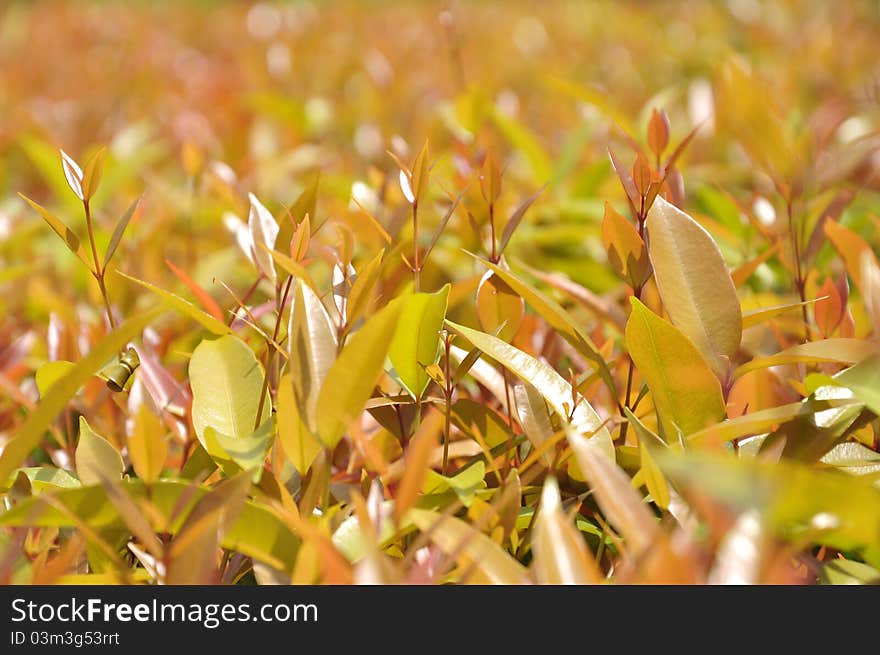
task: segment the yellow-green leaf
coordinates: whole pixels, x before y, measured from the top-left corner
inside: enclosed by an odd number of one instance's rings
[[[399,298],[369,318],[361,329],[353,335],[329,370],[320,391],[317,403],[317,433],[324,445],[331,448],[336,445],[350,422],[359,416],[371,394],[376,383],[383,370],[386,357],[400,315],[401,303]]]
[[[481,329],[488,333],[495,334],[504,341],[511,341],[518,331],[522,323],[525,313],[525,304],[523,299],[501,278],[488,270],[483,276],[478,287],[476,301],[476,312]]]
[[[84,166],[82,180],[82,187],[83,199],[87,201],[92,198],[99,187],[103,172],[104,161],[106,154],[106,148],[101,146],[89,159]]]
[[[142,403],[136,415],[134,428],[128,439],[127,446],[128,454],[137,475],[147,483],[151,483],[159,478],[168,452],[168,445],[165,437],[166,431],[161,421],[148,407],[146,403]]]
[[[91,258],[86,252],[75,232],[68,227],[59,219],[43,207],[26,196],[20,193],[18,195],[36,211],[37,211],[54,232],[60,237],[71,252],[75,254],[86,267],[94,274],[95,270],[94,263]]]
[[[420,398],[429,382],[429,377],[424,368],[436,362],[438,358],[439,332],[442,328],[447,307],[450,285],[446,284],[440,291],[433,293],[414,293],[404,298],[395,332],[388,351],[388,355],[399,378],[416,399]]]
[[[321,444],[310,430],[301,416],[294,393],[294,389],[290,374],[286,374],[280,379],[277,395],[277,407],[278,437],[285,454],[298,472],[304,476],[310,467],[321,448]]]
[[[125,468],[122,456],[107,440],[94,432],[84,417],[80,415],[79,424],[79,438],[75,453],[75,462],[78,479],[85,485],[100,484],[105,479],[112,480],[121,478]]]
[[[41,397],[45,396],[53,384],[67,374],[74,365],[74,363],[68,361],[60,360],[47,362],[39,367],[35,373],[35,381]]]
[[[346,320],[349,326],[353,326],[357,321],[367,311],[373,290],[379,280],[382,267],[382,261],[385,249],[381,249],[374,258],[359,271],[349,293],[346,305]]]
[[[263,368],[250,348],[237,336],[228,335],[212,340],[203,340],[194,350],[189,365],[189,376],[192,389],[192,420],[197,436],[205,449],[211,452],[205,440],[205,432],[208,427],[230,439],[246,439],[253,436],[264,377]],[[260,423],[268,416],[270,402],[265,402]]]
[[[676,441],[679,434],[686,435],[718,422],[724,417],[726,410],[720,383],[700,352],[683,332],[656,315],[635,298],[632,298],[632,312],[626,326],[625,335],[628,352],[651,392],[666,440]]]
[[[742,329],[742,317],[739,301],[732,279],[718,247],[708,232],[688,215],[659,196],[649,211],[646,223],[649,253],[656,281],[665,308],[673,324],[692,340],[717,374],[724,375],[729,365],[729,361],[739,348]]]
[[[817,470],[790,459],[774,460],[746,459],[695,451],[675,452],[667,450],[657,454],[658,463],[670,478],[680,484],[697,486],[701,493],[708,494],[740,511],[755,509],[774,527],[804,544],[806,528],[814,543],[823,543],[844,550],[867,546],[880,547],[880,491],[864,478]]]
[[[95,485],[71,489],[60,489],[53,492],[55,503],[50,505],[39,496],[28,498],[6,512],[0,514],[0,526],[27,526],[56,527],[76,525],[77,519],[95,529],[117,526],[120,522],[118,509],[109,501],[104,487]],[[275,511],[254,501],[246,501],[234,524],[226,531],[221,543],[224,547],[287,571],[291,570],[297,554],[300,541]],[[200,486],[194,487],[188,482],[161,480],[149,487],[149,501],[156,509],[163,524],[156,527],[173,535],[178,533],[186,516],[180,509],[190,507],[211,491],[208,487]],[[140,479],[126,479],[118,484],[132,500],[141,501],[148,498],[146,485]],[[58,506],[62,506],[69,511],[62,511]]]

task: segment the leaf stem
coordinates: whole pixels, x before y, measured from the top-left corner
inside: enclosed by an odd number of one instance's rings
[[[420,282],[421,264],[419,260],[419,235],[418,212],[418,198],[412,204],[413,241],[413,263],[414,285],[414,292],[420,292]]]
[[[267,342],[267,348],[264,381],[262,387],[255,422],[254,429],[259,428],[261,418],[269,386],[270,374],[275,352],[271,344]],[[275,324],[272,337],[272,342],[277,342],[278,334],[285,306],[287,301],[293,278],[293,276],[288,276],[282,295],[280,284],[277,290],[276,297],[276,304],[280,296],[280,303],[277,308],[277,312]]]
[[[106,271],[102,269],[101,262],[98,256],[91,213],[89,200],[83,200],[83,204],[88,236],[95,270],[94,269],[93,276],[98,284],[104,305],[109,326],[111,330],[115,329],[116,325],[113,315],[105,283],[105,275]]]

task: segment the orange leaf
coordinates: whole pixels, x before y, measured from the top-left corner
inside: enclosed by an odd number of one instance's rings
[[[176,266],[169,260],[165,258],[165,263],[178,279],[182,281],[194,294],[202,306],[208,313],[219,321],[224,322],[223,312],[215,300],[197,283],[185,272]]]

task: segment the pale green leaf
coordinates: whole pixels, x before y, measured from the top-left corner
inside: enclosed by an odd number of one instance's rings
[[[77,475],[82,484],[86,485],[99,484],[105,479],[110,480],[121,479],[125,469],[124,463],[121,455],[105,438],[95,433],[84,417],[80,415],[79,424],[79,438],[75,453],[75,462]]]
[[[440,338],[439,333],[443,326],[450,287],[449,283],[436,293],[413,293],[404,300],[394,335],[388,351],[388,355],[397,374],[414,398],[420,398],[429,382],[429,377],[424,368],[437,361],[439,354],[438,346]]]
[[[213,455],[206,441],[205,432],[208,427],[230,439],[248,439],[254,432],[264,377],[263,369],[253,352],[242,340],[235,336],[228,335],[212,340],[203,340],[194,350],[189,365],[189,376],[192,389],[192,420],[197,435],[204,448]],[[264,404],[261,424],[269,412],[269,402]]]

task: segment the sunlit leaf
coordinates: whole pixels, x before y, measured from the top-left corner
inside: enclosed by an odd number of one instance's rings
[[[141,197],[137,197],[132,203],[118,221],[115,227],[105,253],[103,268],[106,269],[113,257],[124,235],[126,229],[140,202]]]
[[[757,358],[738,367],[734,373],[734,377],[739,377],[750,371],[758,369],[789,364],[825,362],[838,362],[848,364],[855,364],[877,353],[878,349],[877,344],[862,340],[845,338],[833,338],[796,345],[771,356]]]
[[[526,569],[490,539],[460,519],[420,509],[410,509],[406,517],[447,555],[455,557],[457,562],[465,569],[472,567],[480,574],[480,578],[473,581],[494,584],[524,584],[528,578]]]
[[[165,439],[166,431],[157,416],[148,408],[146,404],[142,404],[135,418],[134,429],[128,438],[127,445],[128,454],[137,475],[148,484],[158,480],[168,454],[168,445]]]
[[[615,390],[613,378],[607,364],[590,338],[578,326],[569,314],[564,311],[557,303],[506,269],[485,260],[478,260],[511,287],[517,293],[545,320],[563,336],[577,351],[591,362],[610,389]]]
[[[486,332],[494,334],[505,341],[511,341],[518,331],[522,323],[525,313],[525,304],[523,299],[502,279],[491,271],[487,271],[480,280],[476,300],[476,310],[481,329]]]
[[[596,412],[587,400],[572,390],[570,385],[554,370],[546,364],[493,336],[447,321],[448,325],[475,346],[500,363],[524,381],[529,382],[544,398],[557,414],[568,422],[576,433],[591,437],[598,445],[599,449],[613,460],[614,453],[609,432]]]
[[[229,327],[209,314],[201,310],[193,304],[174,294],[148,282],[143,281],[117,270],[119,275],[145,288],[158,295],[168,305],[180,313],[191,318],[215,335],[226,335],[232,331]]]
[[[81,416],[79,422],[79,437],[75,454],[76,469],[79,480],[85,485],[100,484],[103,479],[117,479],[121,478],[125,468],[122,457],[117,449],[103,437],[95,433],[89,425],[85,417]]]
[[[395,301],[369,318],[361,329],[352,336],[328,371],[321,388],[317,402],[317,434],[325,446],[333,448],[340,439],[348,424],[360,415],[382,371],[402,307],[400,302]]]
[[[424,368],[436,362],[439,355],[439,331],[443,328],[450,287],[448,283],[440,291],[433,293],[414,293],[404,299],[393,338],[389,346],[388,355],[397,374],[414,398],[420,398],[429,382],[429,377]]]
[[[81,180],[82,184],[81,188],[83,200],[88,201],[94,196],[100,184],[103,173],[104,162],[107,152],[106,148],[101,147],[88,159],[83,170]],[[66,167],[64,172],[67,173]]]
[[[211,340],[203,340],[194,350],[189,363],[189,376],[193,394],[192,411],[193,426],[200,441],[205,449],[211,452],[206,440],[205,432],[208,427],[230,439],[249,439],[268,414],[268,404],[264,405],[261,420],[257,422],[257,415],[264,378],[263,368],[250,348],[238,337],[229,335]]]
[[[695,346],[682,332],[652,312],[636,299],[632,297],[632,312],[626,328],[626,342],[629,353],[651,392],[666,440],[677,440],[677,435],[688,435],[717,422],[725,416],[725,405],[719,381]]]
[[[723,374],[728,366],[728,359],[734,356],[740,345],[742,325],[740,305],[732,280],[720,251],[708,232],[686,214],[662,198],[658,198],[650,209],[646,223],[648,247],[656,281],[666,310],[673,324],[688,336],[704,355],[716,373]]]
[[[786,460],[774,462],[733,458],[729,456],[694,452],[684,453],[668,450],[658,454],[658,462],[666,474],[681,484],[699,485],[699,489],[738,510],[758,510],[771,527],[785,536],[803,539],[805,530],[816,543],[823,543],[846,549],[880,545],[880,491],[861,478],[814,470],[804,465]]]
[[[532,548],[535,554],[534,565],[537,581],[541,584],[597,584],[605,581],[594,559],[588,551],[583,537],[563,512],[558,485],[554,477],[548,477],[544,484],[539,509],[532,536]]]
[[[277,278],[273,259],[268,252],[274,249],[279,230],[279,226],[267,208],[252,193],[249,194],[250,208],[248,220],[248,226],[254,245],[261,244],[266,248],[255,247],[254,257],[260,271],[264,274],[274,283]]]
[[[651,512],[631,485],[629,477],[613,460],[604,456],[604,452],[598,448],[593,440],[587,440],[575,434],[568,433],[568,440],[573,450],[579,466],[599,505],[605,515],[621,534],[630,548],[639,553],[648,548],[659,531],[658,524]]]
[[[55,382],[64,377],[75,364],[68,361],[61,360],[47,362],[39,367],[35,373],[35,381],[41,397],[44,397]]]
[[[606,202],[604,217],[602,224],[602,239],[612,268],[634,288],[644,283],[650,272],[650,267],[647,251],[643,240],[632,224],[617,212],[610,204]]]
[[[62,150],[60,150],[62,161],[62,166],[66,180],[70,188],[79,200],[84,200],[84,195],[82,186],[83,172],[81,168],[74,159]]]

